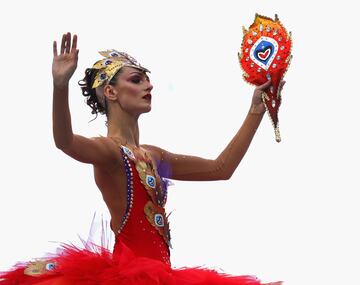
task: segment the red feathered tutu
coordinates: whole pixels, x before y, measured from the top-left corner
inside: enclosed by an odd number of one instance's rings
[[[257,278],[252,276],[234,276],[228,275],[204,268],[182,268],[174,269],[169,265],[159,260],[146,257],[139,257],[135,255],[133,251],[120,241],[117,245],[120,254],[113,254],[104,248],[95,246],[91,249],[80,249],[74,246],[64,245],[62,253],[54,258],[46,260],[41,260],[31,263],[19,265],[13,270],[2,275],[1,285],[20,285],[24,284],[29,285],[35,284],[40,285],[93,285],[97,284],[106,285],[197,285],[243,285],[258,285],[262,283]]]
[[[260,280],[253,276],[233,276],[202,267],[188,268],[172,268],[170,262],[170,233],[164,207],[166,201],[167,181],[161,178],[146,155],[133,151],[126,147],[122,147],[121,151],[124,161],[128,184],[127,191],[127,207],[119,230],[116,235],[113,253],[109,251],[107,247],[96,245],[90,242],[84,243],[84,248],[80,248],[73,245],[64,244],[56,255],[31,262],[16,265],[11,271],[0,273],[0,285],[120,285],[257,285],[261,284]],[[270,283],[280,285],[280,282]]]

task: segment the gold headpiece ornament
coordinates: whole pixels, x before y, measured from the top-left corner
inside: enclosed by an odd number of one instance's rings
[[[100,86],[106,82],[107,84],[111,80],[120,69],[125,66],[136,68],[144,72],[150,72],[149,70],[143,67],[132,57],[124,52],[120,52],[115,50],[108,50],[106,51],[102,51],[98,52],[105,58],[96,62],[93,66],[94,69],[98,69],[92,88],[96,88]]]

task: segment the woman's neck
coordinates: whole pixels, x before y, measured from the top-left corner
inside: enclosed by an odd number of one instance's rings
[[[108,129],[107,136],[116,138],[120,139],[122,143],[127,144],[133,146],[139,147],[139,134],[138,117],[131,116],[128,113],[122,112],[121,113],[115,112],[108,118]]]

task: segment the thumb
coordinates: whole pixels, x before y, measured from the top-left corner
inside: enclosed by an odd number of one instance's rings
[[[268,80],[267,82],[257,87],[258,90],[262,90],[263,91],[270,87],[271,83],[271,80]]]

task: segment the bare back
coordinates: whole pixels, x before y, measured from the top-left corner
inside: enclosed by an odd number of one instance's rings
[[[111,227],[114,233],[117,233],[120,227],[122,218],[125,213],[126,208],[127,190],[127,180],[125,172],[124,164],[121,153],[120,148],[119,148],[121,144],[115,142],[110,138],[102,138],[103,143],[110,147],[111,147],[114,156],[117,156],[119,162],[113,167],[109,168],[105,168],[101,166],[94,165],[94,178],[97,186],[102,193],[103,199],[106,204],[111,216]],[[152,157],[151,153],[147,148],[146,150],[142,149],[145,151]]]

